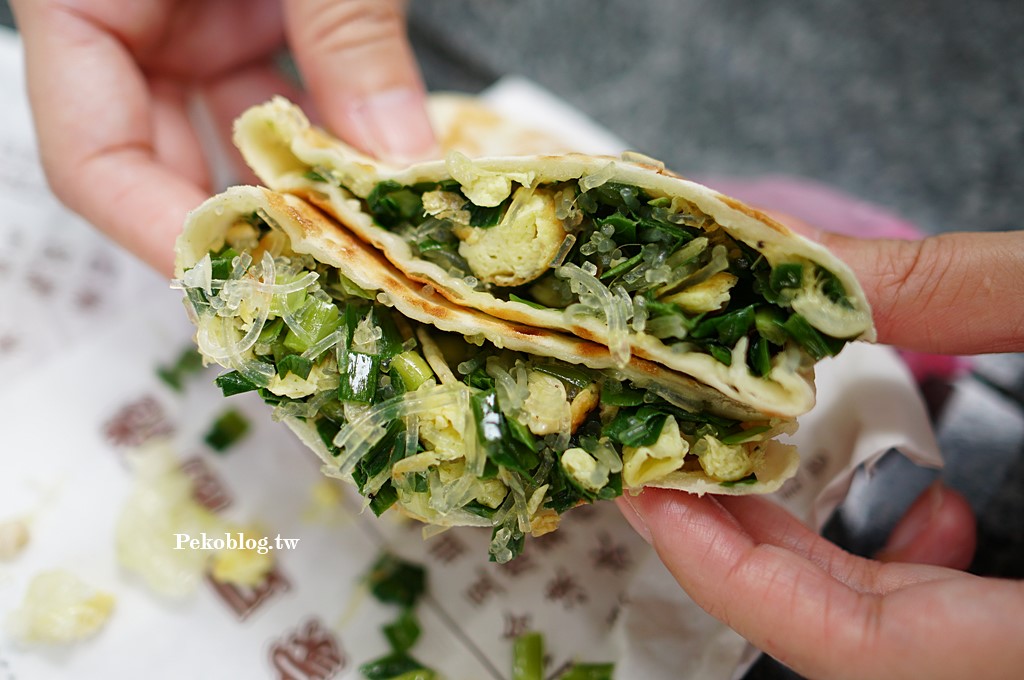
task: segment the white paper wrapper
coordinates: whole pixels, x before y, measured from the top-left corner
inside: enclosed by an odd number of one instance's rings
[[[453,680],[509,677],[512,637],[528,629],[544,633],[550,657],[549,675],[572,661],[617,661],[617,678],[728,678],[738,669],[746,643],[690,603],[611,503],[569,512],[559,532],[529,542],[525,555],[503,567],[486,562],[488,532],[462,528],[423,541],[419,526],[361,511],[359,498],[345,490],[338,505],[313,503],[325,483],[314,459],[252,394],[223,401],[209,368],[176,393],[157,378],[155,368],[173,362],[192,336],[175,290],[59,206],[44,186],[23,91],[21,55],[14,35],[0,33],[0,139],[0,301],[0,409],[4,424],[0,465],[0,521],[22,521],[31,536],[26,546],[0,565],[0,619],[19,607],[33,575],[60,568],[117,598],[113,614],[96,635],[67,648],[19,644],[7,633],[0,634],[0,672],[6,679],[172,677],[358,678],[358,665],[387,651],[380,628],[398,613],[367,595],[359,580],[384,548],[428,567],[429,596],[419,609],[424,634],[412,654]],[[203,576],[193,591],[176,599],[158,595],[116,561],[116,525],[138,481],[126,457],[137,445],[166,439],[196,485],[196,497],[221,517],[245,524],[257,523],[267,536],[299,540],[293,549],[274,550],[275,567],[257,587],[224,587]],[[844,495],[854,469],[896,446],[923,464],[940,464],[925,412],[906,372],[888,349],[864,346],[850,348],[820,370],[819,406],[804,419],[797,440],[807,457],[800,475],[779,496],[793,511],[818,527]],[[522,81],[503,81],[489,94],[501,110],[530,112],[527,120],[559,132],[581,149],[617,153],[622,143],[549,95]],[[220,455],[202,441],[210,422],[230,405],[246,415],[253,428],[240,443]]]

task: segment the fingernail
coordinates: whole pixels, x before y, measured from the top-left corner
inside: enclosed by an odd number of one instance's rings
[[[653,544],[652,535],[643,517],[634,504],[634,499],[630,493],[626,492],[620,498],[619,507],[627,521],[638,534],[649,544]]]
[[[408,89],[395,89],[375,94],[351,107],[350,116],[360,140],[370,153],[383,160],[400,163],[405,163],[439,156],[439,151],[432,127],[425,111],[425,99],[421,92]]]
[[[936,480],[914,503],[903,520],[896,528],[890,537],[883,551],[885,553],[897,553],[903,551],[922,534],[938,515],[941,509],[943,501],[942,485],[941,480]]]

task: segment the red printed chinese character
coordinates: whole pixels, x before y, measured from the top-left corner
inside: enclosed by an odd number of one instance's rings
[[[92,270],[107,275],[113,274],[115,271],[115,265],[109,254],[100,251],[96,251],[93,255],[90,262],[90,266]]]
[[[272,644],[269,654],[271,664],[280,680],[326,680],[336,675],[346,667],[347,659],[334,635],[316,618],[308,620],[299,629]]]
[[[439,561],[445,564],[449,564],[464,555],[466,551],[465,543],[456,535],[450,532],[450,531],[433,538],[428,544],[428,550],[429,554]]]
[[[37,272],[31,272],[26,277],[29,286],[34,292],[43,297],[48,297],[54,292],[55,286],[54,282],[50,279]]]
[[[290,585],[276,567],[268,573],[262,582],[254,586],[244,586],[218,582],[207,573],[207,580],[225,603],[236,615],[240,621],[245,619],[276,594],[290,589]]]
[[[568,571],[560,567],[555,578],[548,582],[545,592],[546,598],[550,601],[560,601],[567,610],[587,601],[587,596],[580,585]]]
[[[819,450],[814,453],[806,462],[802,464],[807,474],[816,479],[824,472],[828,465],[827,459],[823,452]]]
[[[602,532],[598,538],[598,546],[590,552],[595,568],[609,570],[616,573],[620,573],[628,569],[631,563],[629,552],[624,544],[617,544],[613,542],[611,536],[606,532]]]
[[[231,498],[221,481],[206,462],[201,458],[197,456],[182,463],[181,469],[192,482],[193,489],[192,496],[200,505],[214,512],[220,511],[230,505]]]
[[[470,584],[464,595],[474,604],[480,606],[496,594],[505,592],[505,588],[496,581],[491,574],[484,570],[477,568],[478,578]]]
[[[783,485],[779,491],[779,495],[784,499],[789,500],[801,493],[804,487],[804,482],[800,475],[792,478]]]
[[[173,429],[160,404],[154,397],[147,395],[122,407],[104,424],[104,434],[109,442],[118,446],[138,446],[156,436],[164,436],[172,433]]]
[[[591,504],[582,504],[572,509],[571,517],[575,520],[589,521],[594,520],[598,516],[599,512],[595,506]]]
[[[503,639],[513,639],[527,632],[531,629],[531,614],[516,615],[510,612],[504,612],[504,625],[502,635]]]
[[[90,311],[99,307],[101,300],[100,294],[93,290],[81,290],[76,293],[74,300],[77,307],[84,311]]]
[[[19,344],[19,340],[14,335],[5,334],[0,336],[0,354],[9,354],[14,352],[17,348]]]
[[[511,577],[516,577],[534,570],[538,566],[532,557],[532,553],[525,552],[514,559],[498,566],[501,572]]]
[[[547,552],[553,548],[564,543],[566,539],[565,530],[560,531],[556,531],[545,534],[533,540],[532,545],[541,550]]]
[[[43,255],[46,257],[54,260],[65,261],[69,259],[69,255],[66,249],[60,244],[56,242],[48,242],[43,248]]]

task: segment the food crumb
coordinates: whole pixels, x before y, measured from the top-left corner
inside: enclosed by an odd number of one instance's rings
[[[68,644],[90,637],[102,627],[112,613],[115,600],[112,594],[94,589],[75,575],[65,570],[53,570],[38,574],[32,579],[24,600],[19,608],[11,614],[10,625],[11,631],[15,638],[25,643]]]
[[[11,560],[15,557],[24,549],[28,542],[29,538],[28,523],[23,519],[12,519],[8,520],[0,521],[0,561],[7,561]]]
[[[269,539],[259,537],[263,534],[258,530],[237,532],[239,547],[227,547],[214,553],[210,562],[210,575],[213,580],[221,583],[252,587],[259,585],[275,567],[275,561],[269,550]]]

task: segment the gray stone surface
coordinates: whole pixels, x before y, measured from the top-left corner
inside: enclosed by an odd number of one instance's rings
[[[988,355],[976,357],[974,361],[976,375],[993,389],[1001,392],[1009,398],[1024,404],[1024,354],[1001,354],[999,355]]]
[[[577,1],[523,0],[505,3],[480,0],[411,3],[413,32],[431,86],[473,90],[488,78],[507,73],[522,73],[570,101],[645,153],[659,157],[684,174],[754,175],[779,172],[816,178],[894,210],[932,232],[960,229],[1006,229],[1020,227],[1024,193],[1013,189],[1024,184],[1024,81],[1024,11],[1018,1],[988,0],[967,3],[956,0],[842,0],[751,2],[747,0]]]

